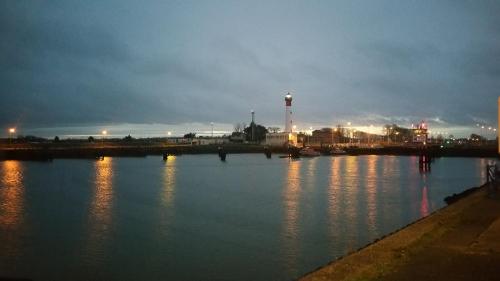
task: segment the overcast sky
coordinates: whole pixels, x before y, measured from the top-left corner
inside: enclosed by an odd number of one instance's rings
[[[396,123],[406,127],[425,118],[432,126],[469,133],[479,123],[497,126],[497,98],[500,94],[500,1],[181,1],[121,1],[0,1],[0,90],[1,96],[0,127],[14,126],[28,130],[55,128],[82,128],[96,126],[112,126],[142,128],[146,126],[174,127],[179,131],[200,130],[212,121],[229,131],[236,122],[250,122],[250,110],[256,110],[257,122],[267,126],[284,124],[284,94],[292,92],[294,120],[299,126],[330,126],[349,121],[356,125]]]

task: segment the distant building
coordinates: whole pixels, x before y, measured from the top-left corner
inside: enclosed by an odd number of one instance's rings
[[[213,137],[215,138],[209,137],[202,137],[194,139],[193,138],[192,144],[195,145],[219,145],[226,144],[230,142],[229,138],[223,137]]]
[[[412,142],[415,143],[421,143],[425,145],[427,143],[428,137],[428,131],[427,124],[423,121],[417,125],[417,128],[412,128]]]
[[[266,136],[266,145],[273,146],[285,146],[289,145],[293,146],[297,146],[297,133],[291,132],[293,133],[280,132],[282,133],[267,133]]]
[[[229,138],[231,142],[239,143],[243,143],[245,142],[247,137],[245,133],[241,132],[233,132],[231,136]]]
[[[225,144],[230,142],[230,139],[227,137],[198,137],[194,138],[174,137],[170,137],[166,139],[167,144],[184,145],[220,145]]]
[[[318,130],[314,130],[311,137],[310,138],[310,142],[315,144],[322,145],[329,145],[341,143],[348,141],[347,137],[343,136],[346,132],[344,128],[338,126],[334,128],[323,128]]]
[[[168,138],[167,139],[167,143],[170,144],[183,144],[183,145],[187,144],[191,144],[192,139],[182,138],[184,137],[170,137]]]

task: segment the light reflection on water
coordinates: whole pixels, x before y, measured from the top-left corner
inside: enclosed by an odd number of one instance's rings
[[[488,159],[437,158],[430,173],[419,173],[417,157],[377,156],[357,156],[320,157],[293,161],[278,158],[268,159],[261,155],[232,155],[225,164],[212,155],[185,155],[180,157],[169,157],[165,163],[160,157],[134,158],[106,158],[102,161],[55,160],[53,164],[12,161],[0,161],[0,275],[19,276],[1,261],[9,261],[11,268],[26,261],[26,244],[43,242],[50,227],[35,222],[52,222],[51,213],[43,210],[48,206],[58,206],[58,222],[71,222],[74,227],[81,226],[81,237],[56,236],[66,248],[67,258],[77,262],[77,266],[64,267],[69,262],[56,256],[36,260],[37,267],[28,267],[36,277],[55,276],[43,271],[60,267],[61,280],[108,279],[118,275],[122,279],[135,280],[139,275],[145,279],[203,280],[220,275],[232,280],[287,280],[295,278],[342,255],[436,210],[444,205],[443,198],[484,182],[484,172]],[[68,198],[75,200],[81,212],[64,210],[72,205],[59,202]],[[30,277],[31,271],[20,270],[19,277]],[[76,181],[66,174],[81,173]],[[65,227],[53,228],[63,232]],[[131,251],[138,256],[127,256]],[[232,266],[223,266],[231,260]]]
[[[371,156],[367,156],[366,172],[365,181],[365,190],[367,201],[367,223],[368,231],[374,235],[378,234],[377,233],[376,225],[377,207],[376,201],[377,185],[377,169],[378,157],[374,155],[369,155]]]
[[[84,246],[83,257],[84,265],[89,267],[88,271],[92,272],[95,278],[101,278],[102,268],[107,259],[108,248],[107,248],[112,229],[113,211],[112,213],[113,199],[113,158],[106,157],[102,160],[94,162],[94,187],[87,218],[87,240]]]
[[[331,157],[330,169],[330,173],[327,196],[328,198],[328,222],[329,236],[331,237],[330,242],[331,254],[337,254],[336,249],[337,249],[336,244],[341,239],[340,228],[339,229],[340,224],[338,223],[340,214],[341,207],[340,205],[342,201],[339,200],[342,193],[340,192],[341,184],[341,174],[340,172],[341,166],[344,161],[345,157]]]
[[[169,156],[165,166],[164,180],[163,185],[164,187],[161,198],[166,209],[170,209],[172,207],[174,195],[175,195],[175,182],[176,166],[175,164],[176,156]]]
[[[305,191],[310,192],[314,192],[314,190],[316,183],[316,178],[317,168],[318,158],[316,157],[314,158],[308,159],[307,163],[307,171],[305,175],[305,183],[306,183],[305,187]]]
[[[22,231],[21,227],[23,223],[24,207],[23,165],[18,161],[1,161],[0,210],[0,277],[1,275],[1,270],[4,266],[15,267],[15,264],[11,264],[14,260],[19,258],[22,254],[19,250],[22,246],[22,241],[18,233]]]
[[[422,189],[422,198],[421,203],[420,214],[423,218],[424,217],[429,215],[429,211],[428,194],[428,190],[427,186],[424,185]]]
[[[284,250],[286,264],[285,266],[291,276],[297,275],[297,270],[298,244],[299,230],[298,223],[300,207],[299,202],[301,190],[301,178],[300,173],[301,161],[295,160],[289,160],[283,196],[284,213],[284,227],[283,232]]]
[[[2,185],[0,189],[0,227],[5,230],[10,230],[14,231],[20,225],[23,214],[23,195],[24,193],[22,164],[18,161],[2,161],[2,176],[1,181]]]
[[[175,215],[174,200],[176,188],[176,173],[177,169],[176,162],[176,156],[169,156],[167,161],[165,161],[165,166],[163,170],[163,184],[160,195],[162,208],[160,208],[160,217],[161,221],[159,222],[161,226],[160,231],[163,237],[167,237],[172,226]]]
[[[360,177],[359,172],[359,166],[358,164],[359,158],[354,156],[347,156],[345,162],[346,160],[345,174],[343,186],[346,197],[345,198],[346,202],[345,209],[345,222],[347,233],[347,241],[349,250],[355,250],[357,246],[358,232],[357,224],[358,216],[358,208],[359,204],[358,200],[359,184]]]

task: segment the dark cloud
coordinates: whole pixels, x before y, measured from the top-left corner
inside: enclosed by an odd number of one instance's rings
[[[381,67],[395,69],[399,71],[404,70],[414,70],[420,68],[421,65],[429,62],[429,60],[438,59],[443,54],[437,47],[430,45],[424,45],[418,46],[399,44],[396,42],[383,42],[374,42],[366,46],[360,47],[359,52],[375,65]]]
[[[251,108],[256,110],[260,121],[269,125],[282,123],[282,95],[287,91],[294,92],[294,113],[298,122],[329,125],[355,119],[359,122],[408,122],[429,119],[437,125],[466,126],[480,120],[491,123],[496,122],[496,97],[500,95],[500,36],[499,3],[494,1],[475,3],[460,1],[404,4],[385,1],[375,4],[350,2],[283,5],[279,4],[227,2],[219,3],[148,2],[140,5],[133,2],[109,1],[90,3],[67,1],[45,3],[33,1],[2,1],[0,5],[0,79],[2,104],[7,105],[0,112],[0,126],[19,124],[30,127],[116,123],[176,123],[205,122],[234,123],[247,119]]]
[[[106,30],[90,24],[72,22],[70,18],[64,21],[59,19],[42,17],[47,13],[44,7],[36,7],[26,4],[15,8],[11,6],[2,7],[0,19],[0,32],[2,39],[0,46],[0,58],[3,67],[1,71],[0,82],[2,86],[2,103],[8,106],[0,112],[0,120],[8,124],[19,123],[26,125],[39,126],[87,123],[122,122],[133,122],[132,116],[141,116],[142,122],[151,122],[157,118],[162,109],[154,100],[131,89],[126,77],[127,69],[134,59],[125,43]]]

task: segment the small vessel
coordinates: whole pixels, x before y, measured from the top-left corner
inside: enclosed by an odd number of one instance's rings
[[[338,148],[332,148],[334,149],[330,150],[330,155],[344,155],[348,153],[346,151],[341,149],[337,147]]]
[[[300,156],[307,157],[311,157],[320,156],[320,152],[316,151],[313,149],[309,147],[305,147],[299,151]]]

